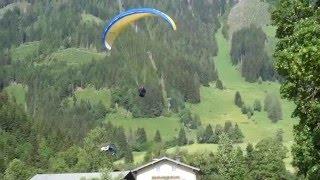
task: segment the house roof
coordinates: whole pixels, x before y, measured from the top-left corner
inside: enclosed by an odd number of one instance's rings
[[[96,179],[94,178],[100,179],[102,174],[100,173],[63,173],[61,174],[38,174],[31,178],[31,180],[69,180],[80,180],[81,178],[90,179]],[[125,171],[121,172],[111,172],[110,175],[113,178],[121,177],[125,177],[129,172],[130,171]]]
[[[167,157],[162,157],[162,158],[155,160],[149,163],[139,167],[131,171],[132,172],[136,172],[142,169],[147,167],[158,163],[164,161],[168,161],[181,166],[197,171],[200,171],[200,169],[189,165],[183,163],[179,161],[174,160]]]

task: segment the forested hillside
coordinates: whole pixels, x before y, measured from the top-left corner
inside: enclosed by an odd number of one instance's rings
[[[293,178],[286,168],[290,167],[290,155],[287,148],[293,143],[292,128],[297,120],[291,118],[293,104],[280,98],[279,90],[281,77],[274,71],[272,53],[275,41],[273,28],[268,26],[269,14],[265,22],[251,21],[248,15],[239,16],[247,23],[238,22],[233,13],[247,2],[252,10],[257,1],[211,0],[191,0],[169,1],[147,0],[64,0],[24,1],[12,0],[0,2],[0,179],[26,179],[37,173],[72,172],[96,172],[104,168],[123,170],[133,167],[159,156],[180,156],[184,162],[197,166],[204,170],[203,178],[242,179]],[[102,44],[101,35],[109,20],[120,12],[136,7],[153,7],[169,14],[177,24],[178,30],[174,32],[167,28],[167,24],[156,18],[148,18],[131,25],[117,39],[111,51],[107,51]],[[118,150],[116,156],[100,152],[100,147],[110,143],[115,144]],[[139,97],[136,89],[140,86],[146,87],[147,93],[144,98]],[[263,3],[257,11],[268,13],[268,3]],[[223,167],[226,162],[229,168]]]

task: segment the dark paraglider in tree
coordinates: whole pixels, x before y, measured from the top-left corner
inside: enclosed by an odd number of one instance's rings
[[[102,147],[100,150],[103,152],[109,153],[114,156],[115,155],[117,154],[117,150],[115,145],[114,144],[110,144],[105,147]]]
[[[141,97],[145,97],[146,93],[146,90],[144,86],[141,86],[138,90],[140,98]]]

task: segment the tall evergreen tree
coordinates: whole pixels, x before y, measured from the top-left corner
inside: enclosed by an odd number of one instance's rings
[[[22,179],[27,179],[31,178],[32,174],[34,173],[30,167],[29,167],[23,162],[18,159],[14,159],[9,163],[8,167],[5,172],[4,176],[4,180]]]
[[[234,128],[233,133],[232,139],[234,143],[242,143],[243,141],[244,136],[242,132],[237,123],[236,123]]]
[[[225,89],[224,88],[222,81],[219,79],[216,81],[216,88],[220,89],[221,90]]]
[[[282,114],[282,109],[281,104],[278,98],[274,99],[273,103],[268,112],[268,118],[272,120],[271,121],[275,123],[276,122],[279,120],[281,120],[283,115]]]
[[[223,134],[223,127],[219,124],[217,124],[215,128],[215,135],[216,139],[215,143],[218,143],[220,139],[221,134]]]
[[[269,111],[269,110],[271,107],[274,100],[274,98],[272,94],[270,93],[268,93],[265,98],[264,101],[264,111]]]
[[[234,101],[235,105],[239,107],[240,109],[242,107],[244,103],[243,102],[239,91],[237,91],[235,95]]]
[[[155,142],[160,143],[162,141],[160,133],[159,129],[158,131],[157,129],[154,139]]]
[[[206,143],[214,143],[215,139],[213,138],[215,138],[212,127],[210,124],[208,125],[207,126],[204,133],[204,138]]]
[[[264,103],[264,110],[267,111],[268,115],[268,117],[271,121],[275,123],[276,122],[282,119],[282,110],[281,103],[279,99],[276,95],[268,93],[265,98]]]
[[[147,141],[147,136],[145,131],[144,128],[138,128],[136,134],[136,142],[142,144],[142,143],[146,143]]]
[[[219,142],[217,155],[218,171],[219,175],[220,175],[227,179],[227,178],[231,178],[232,174],[233,171],[235,167],[233,166],[234,160],[233,153],[234,153],[233,149],[232,142],[229,138],[227,134],[223,133],[220,137]]]
[[[188,142],[184,128],[181,128],[179,132],[178,139],[177,138],[178,144],[179,146],[183,146],[187,144]]]
[[[253,110],[256,111],[260,112],[262,108],[260,100],[256,99],[254,102],[253,106]]]
[[[253,157],[254,157],[252,166],[252,170],[250,173],[251,177],[255,179],[278,179],[285,175],[286,174],[286,170],[285,165],[283,160],[287,157],[286,156],[287,151],[285,147],[274,139],[270,138],[267,138],[262,140],[258,142],[255,148]]]
[[[233,64],[239,64],[241,69],[241,74],[247,81],[252,82],[256,82],[260,76],[264,79],[272,80],[273,76],[273,68],[271,64],[268,56],[265,51],[265,47],[266,35],[260,27],[256,27],[255,25],[251,25],[250,27],[246,27],[232,34],[232,46],[230,54],[231,54]]]
[[[254,154],[254,148],[252,144],[250,143],[248,143],[246,147],[246,154],[245,158],[246,164],[248,168],[247,173],[250,174],[250,172],[251,172],[253,168]]]
[[[276,140],[281,143],[283,142],[283,136],[284,132],[283,129],[278,129],[276,132]]]

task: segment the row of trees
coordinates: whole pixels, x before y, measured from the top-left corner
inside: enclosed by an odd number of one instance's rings
[[[279,138],[267,138],[260,141],[254,146],[250,144],[248,144],[244,151],[239,147],[235,147],[228,134],[222,133],[219,140],[218,147],[218,151],[215,153],[205,151],[200,153],[189,153],[179,148],[177,148],[175,152],[169,154],[162,150],[158,147],[153,150],[147,152],[144,158],[145,162],[149,162],[152,158],[156,158],[160,156],[168,156],[172,158],[178,158],[182,161],[193,166],[201,168],[202,174],[201,179],[274,179],[295,179],[295,177],[286,170],[284,160],[288,151]]]
[[[283,114],[282,113],[282,109],[280,99],[275,94],[269,93],[268,93],[265,98],[264,101],[264,106],[263,110],[267,112],[268,118],[274,123],[282,119]],[[249,119],[254,115],[254,111],[260,112],[262,110],[262,106],[260,100],[256,99],[254,102],[252,107],[248,105],[245,105],[245,104],[242,99],[240,92],[237,91],[234,98],[234,104],[240,108],[242,113],[247,115]]]
[[[197,133],[197,139],[198,143],[211,143],[216,144],[219,142],[221,134],[227,134],[230,139],[231,139],[233,143],[242,143],[244,138],[244,136],[242,132],[237,123],[236,123],[234,127],[230,121],[226,121],[224,127],[223,127],[220,125],[219,124],[215,126],[215,131],[213,131],[213,129],[211,125],[207,125],[205,129],[200,129]]]

